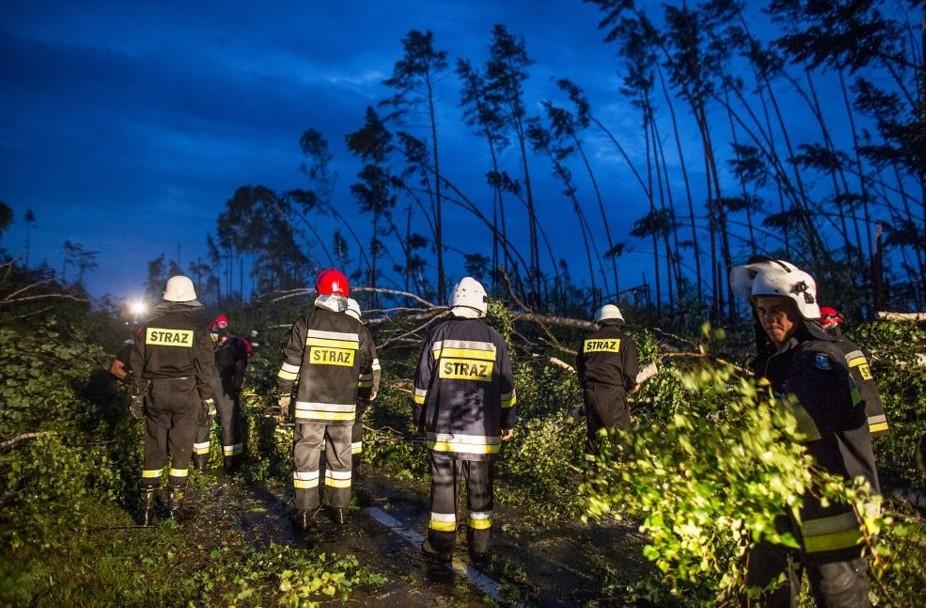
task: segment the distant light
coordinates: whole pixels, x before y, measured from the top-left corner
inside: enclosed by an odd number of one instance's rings
[[[147,311],[147,306],[145,302],[139,300],[134,302],[130,304],[130,309],[132,313],[135,317],[139,317],[144,316]]]

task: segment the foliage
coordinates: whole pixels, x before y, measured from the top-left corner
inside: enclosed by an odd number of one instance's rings
[[[876,321],[861,325],[853,330],[850,335],[853,340],[871,353],[872,370],[883,402],[890,426],[887,436],[876,438],[873,442],[879,466],[879,472],[889,482],[924,486],[922,473],[916,471],[914,455],[917,443],[926,432],[926,421],[923,416],[926,411],[926,370],[917,359],[917,353],[926,351],[926,329],[914,323]]]

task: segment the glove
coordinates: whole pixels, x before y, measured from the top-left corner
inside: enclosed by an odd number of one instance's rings
[[[290,394],[283,394],[278,397],[279,415],[279,419],[282,421],[288,419],[289,415],[292,398]]]
[[[211,416],[215,416],[215,406],[213,398],[202,400],[201,405],[200,413],[198,421],[201,426],[209,423]]]
[[[141,394],[131,394],[130,412],[133,418],[137,420],[142,420],[144,417],[144,396]]]

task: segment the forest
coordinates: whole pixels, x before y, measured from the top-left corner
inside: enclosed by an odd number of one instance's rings
[[[109,375],[110,361],[136,321],[127,297],[91,297],[84,283],[100,264],[92,245],[66,240],[62,268],[54,268],[28,245],[29,231],[43,220],[30,210],[17,217],[14,200],[0,207],[0,605],[328,606],[734,606],[744,590],[747,550],[761,540],[795,543],[777,534],[773,522],[810,484],[794,420],[747,371],[756,351],[751,310],[733,294],[729,270],[755,254],[790,260],[816,277],[821,302],[842,310],[849,337],[868,353],[891,430],[873,441],[884,495],[833,477],[819,490],[826,499],[849,503],[864,526],[871,601],[878,606],[922,606],[926,601],[926,474],[915,458],[926,429],[926,221],[924,8],[919,1],[817,2],[802,0],[667,2],[588,0],[596,9],[601,40],[614,54],[615,98],[596,106],[570,74],[553,74],[558,97],[530,98],[531,50],[515,25],[496,24],[485,36],[485,61],[454,56],[429,30],[409,30],[384,85],[389,94],[369,105],[350,132],[330,132],[322,125],[293,125],[303,161],[290,189],[245,184],[231,192],[207,239],[208,256],[184,264],[164,252],[149,261],[143,288],[148,305],[158,302],[168,276],[189,275],[206,307],[202,322],[224,313],[234,334],[259,336],[245,376],[246,458],[237,475],[222,472],[220,442],[214,440],[208,469],[190,477],[194,519],[142,528],[135,524],[143,428],[130,416],[127,389]],[[483,281],[490,296],[488,322],[503,335],[512,355],[521,421],[498,461],[496,552],[482,571],[433,572],[403,535],[427,528],[428,452],[411,421],[412,379],[421,343],[446,312],[450,287],[465,274]],[[293,428],[275,417],[274,385],[288,328],[312,304],[314,275],[327,266],[347,272],[384,366],[381,393],[364,416],[364,478],[354,485],[352,526],[302,538],[289,527]],[[619,303],[644,363],[656,362],[660,372],[631,399],[633,427],[621,446],[585,463],[581,387],[570,365],[596,307]],[[446,162],[446,149],[462,145],[483,162],[481,183],[464,182]],[[332,143],[344,141],[358,171],[338,176]],[[2,236],[17,221],[27,226],[26,255]],[[629,253],[647,253],[641,280]],[[637,210],[627,235],[618,231]],[[800,606],[814,605],[806,588]]]

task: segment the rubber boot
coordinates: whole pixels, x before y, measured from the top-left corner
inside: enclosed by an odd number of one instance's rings
[[[147,527],[156,524],[155,510],[156,504],[156,488],[152,487],[146,487],[142,489],[139,506],[138,519],[139,525]]]
[[[440,552],[431,545],[430,540],[425,539],[421,546],[422,553],[427,557],[441,563],[450,563],[452,560],[452,554]]]
[[[242,462],[242,455],[238,454],[230,456],[224,458],[224,468],[226,473],[231,474],[235,474],[240,470]]]
[[[304,533],[313,530],[318,526],[317,517],[318,509],[296,509],[293,514],[293,522],[297,530]]]
[[[208,458],[208,454],[193,454],[192,459],[195,470],[201,471],[205,470],[207,464]]]
[[[184,489],[172,487],[169,492],[168,503],[168,507],[169,517],[179,521],[183,520],[185,513],[183,510],[184,494]]]

